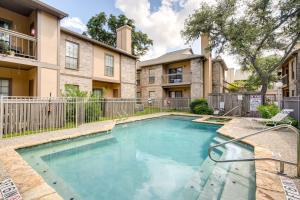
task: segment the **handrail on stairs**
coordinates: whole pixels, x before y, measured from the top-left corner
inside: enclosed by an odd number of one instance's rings
[[[221,163],[232,162],[243,162],[250,161],[263,160],[267,160],[276,161],[280,163],[280,173],[284,173],[284,164],[296,165],[297,167],[297,176],[300,177],[300,134],[298,129],[290,125],[286,124],[282,124],[274,127],[267,128],[245,136],[234,139],[215,145],[212,146],[208,148],[208,154],[211,160]],[[269,131],[281,129],[282,128],[287,128],[293,131],[297,136],[297,163],[295,163],[275,158],[255,158],[239,159],[219,160],[214,159],[211,154],[212,150],[220,146],[223,146],[229,143],[233,143],[249,137],[252,136],[257,135],[268,132]]]
[[[225,116],[232,112],[234,110],[240,107],[240,105],[239,105],[235,107],[230,110],[221,116]]]

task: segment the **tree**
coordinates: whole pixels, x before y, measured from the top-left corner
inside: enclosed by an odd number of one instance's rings
[[[220,0],[214,5],[202,4],[200,9],[198,10],[186,20],[184,29],[182,33],[187,42],[197,39],[203,33],[209,34],[211,41],[208,50],[215,49],[216,53],[228,52],[233,55],[237,55],[243,67],[253,71],[254,75],[258,77],[261,85],[261,93],[264,97],[275,70],[284,62],[286,58],[291,52],[300,38],[300,5],[298,0],[255,0],[251,1],[241,0]],[[261,58],[269,54],[280,59],[273,60],[271,65],[263,66]]]
[[[94,39],[112,46],[116,47],[116,30],[120,27],[124,25],[128,25],[132,27],[132,51],[134,55],[139,56],[143,56],[149,49],[149,47],[153,45],[153,41],[148,37],[148,35],[140,31],[136,31],[136,28],[132,19],[128,19],[125,15],[121,15],[117,16],[111,15],[108,18],[105,13],[101,12],[90,19],[87,24],[87,32],[84,32],[85,35],[90,35]]]

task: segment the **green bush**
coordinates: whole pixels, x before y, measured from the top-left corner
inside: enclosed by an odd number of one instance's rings
[[[276,115],[276,114],[280,112],[280,110],[278,106],[274,104],[270,104],[266,105],[260,105],[258,108],[258,110],[262,118],[267,118],[267,119],[271,118]]]
[[[203,99],[195,99],[195,100],[191,102],[190,107],[192,113],[197,114],[205,114],[209,115],[213,114],[213,111],[209,106],[207,102],[207,100],[202,98]]]
[[[262,105],[258,107],[258,111],[259,111],[262,117],[263,118],[267,118],[267,119],[271,118],[276,115],[276,114],[280,112],[280,110],[278,106],[274,104],[270,104],[266,105]],[[295,127],[299,126],[298,125],[298,121],[292,117],[290,116],[289,115],[286,119],[279,123],[277,124],[289,124],[291,121],[291,125]]]

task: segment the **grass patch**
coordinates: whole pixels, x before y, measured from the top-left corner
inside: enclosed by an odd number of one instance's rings
[[[65,129],[74,128],[76,127],[76,124],[74,123],[66,123],[65,126],[58,128],[49,128],[34,130],[28,130],[23,132],[17,133],[11,133],[3,134],[2,138],[9,138],[21,136],[30,135],[36,134],[44,132],[61,130]]]

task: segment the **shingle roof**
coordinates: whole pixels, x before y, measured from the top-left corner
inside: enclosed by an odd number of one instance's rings
[[[108,45],[104,43],[93,39],[86,36],[70,30],[66,28],[62,27],[61,26],[60,30],[66,33],[74,36],[79,38],[90,42],[96,45],[98,45],[102,47],[106,48],[119,53],[123,54],[132,58],[137,59],[138,57],[127,52],[121,49],[113,47],[113,46]]]
[[[183,49],[167,53],[157,58],[144,61],[138,63],[138,67],[141,67],[155,65],[161,64],[170,63],[178,61],[187,60],[197,58],[206,58],[202,55],[194,54],[191,48],[186,48],[188,49]]]

